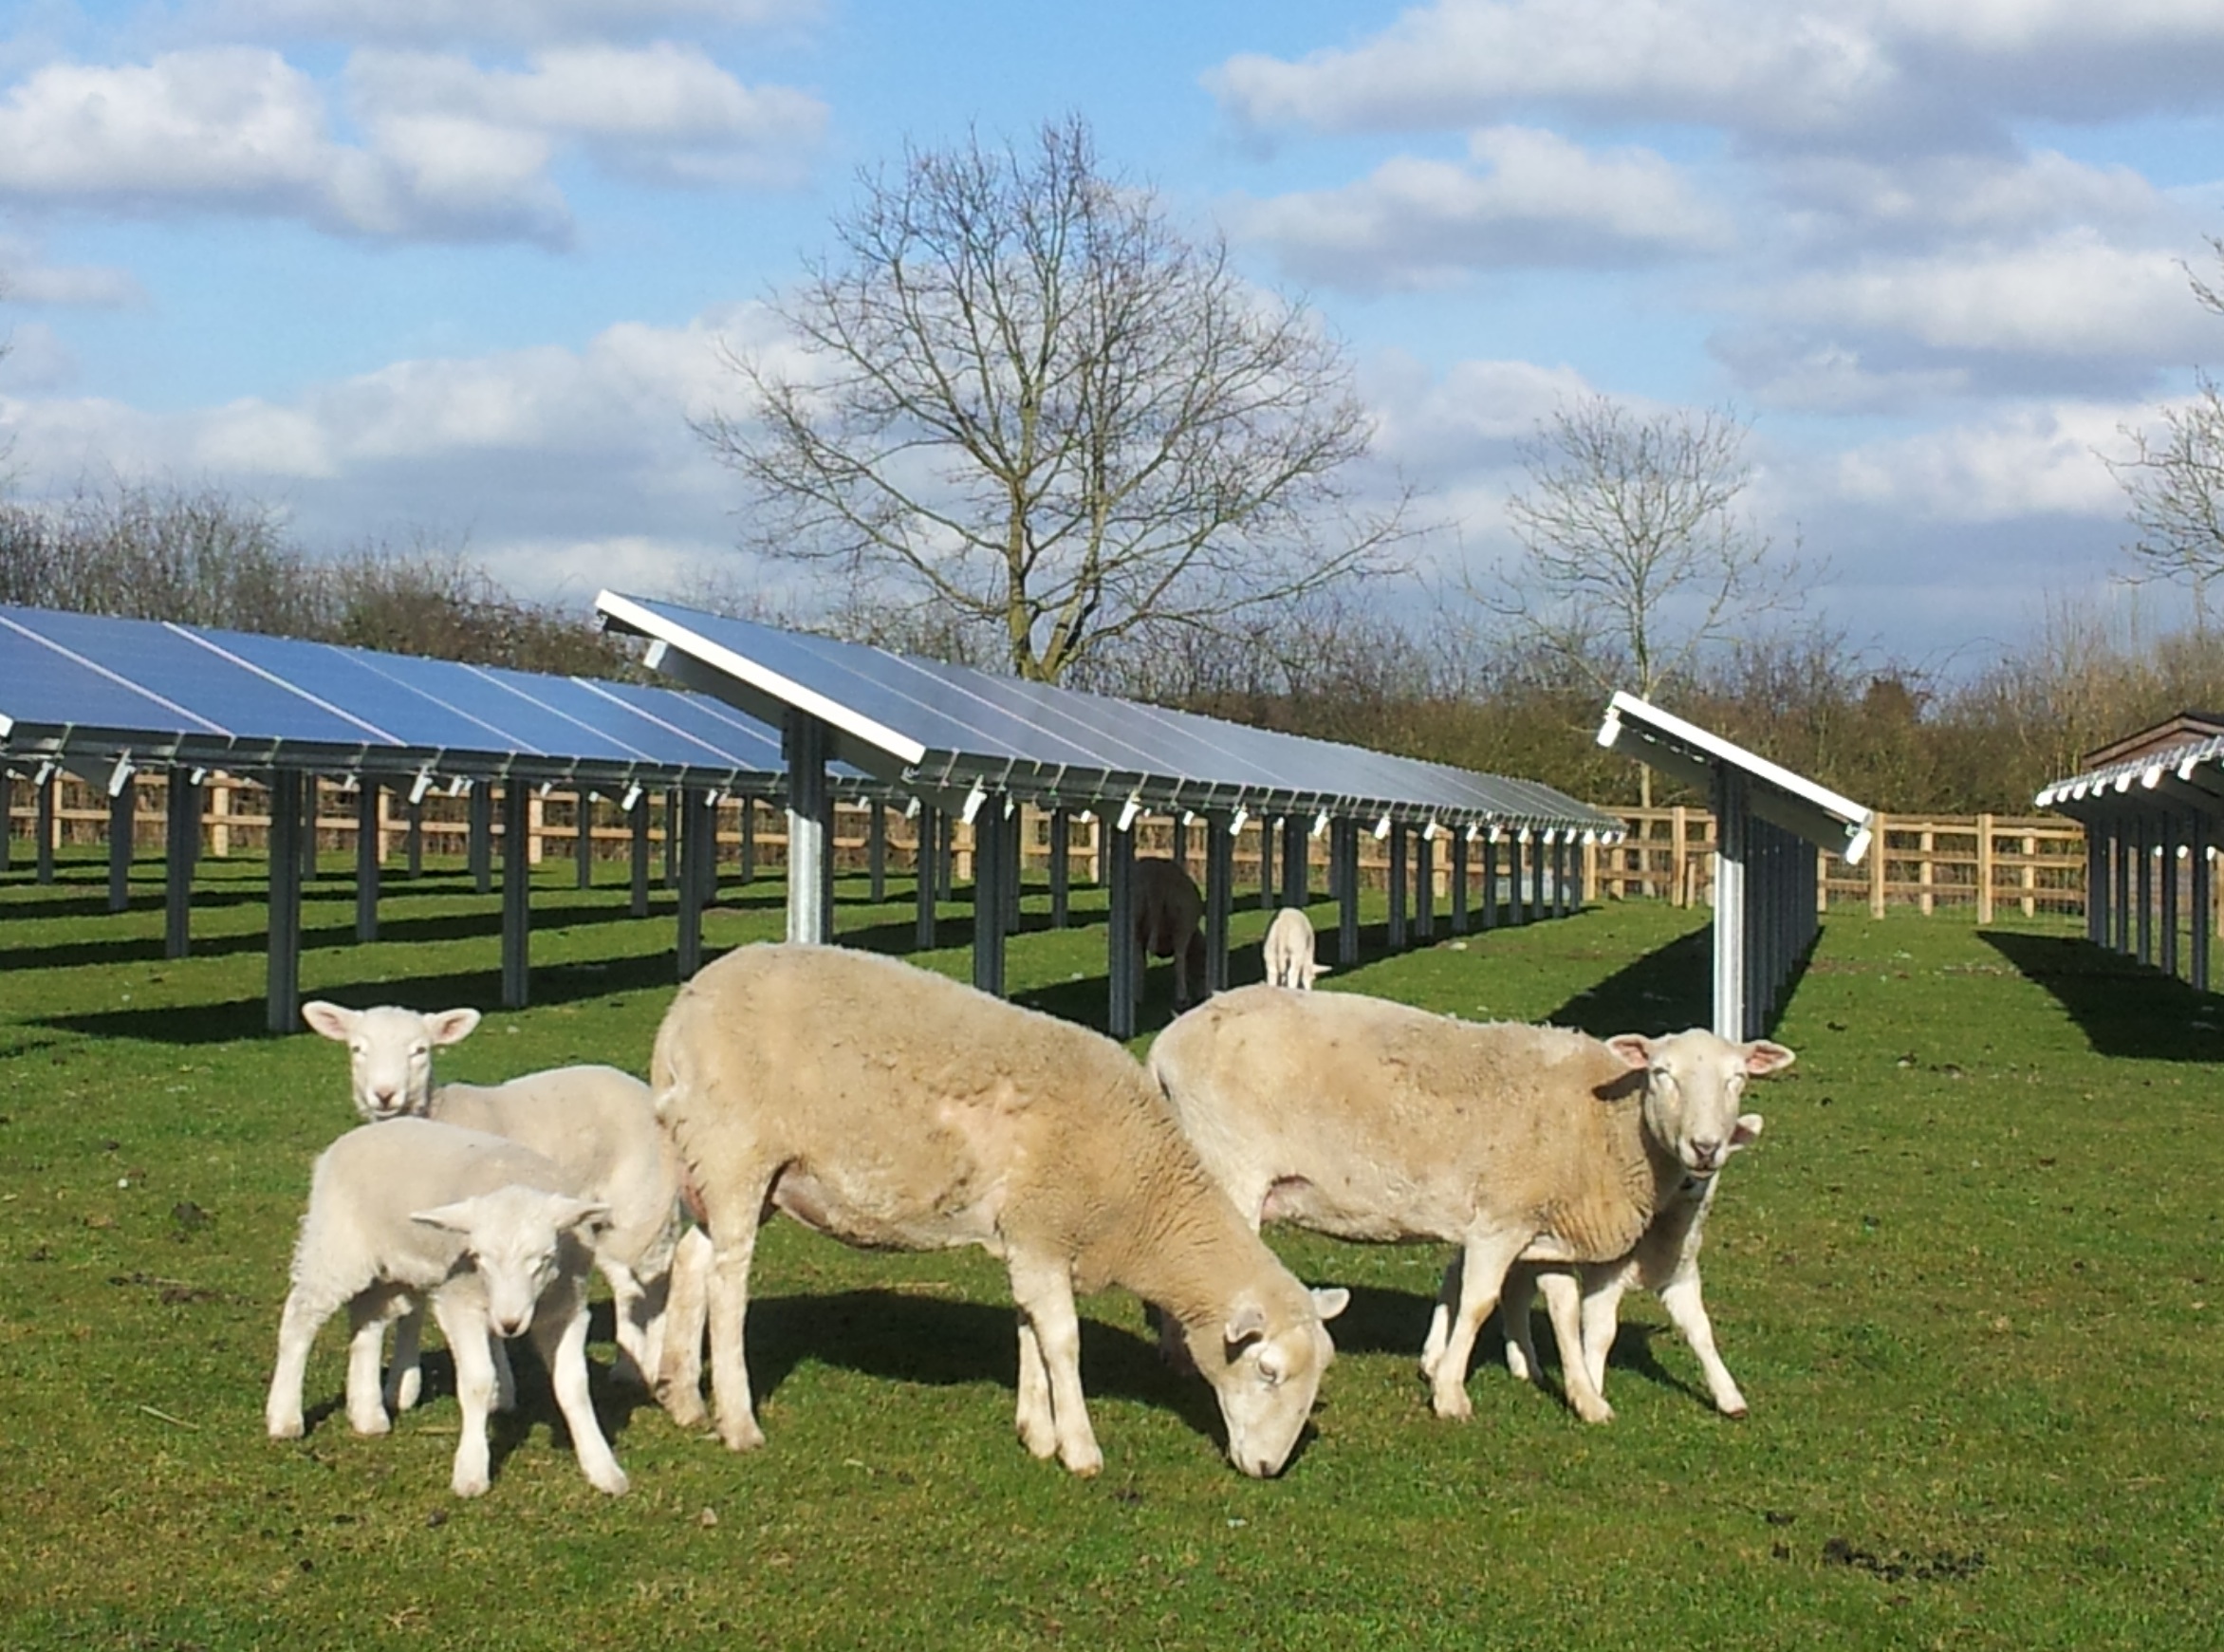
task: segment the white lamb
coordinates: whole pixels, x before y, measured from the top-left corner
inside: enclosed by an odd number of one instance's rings
[[[306,1362],[317,1330],[342,1306],[349,1309],[352,1330],[345,1392],[349,1420],[358,1433],[381,1434],[391,1425],[380,1393],[378,1360],[385,1322],[429,1299],[453,1352],[463,1421],[451,1481],[457,1496],[478,1496],[490,1486],[486,1420],[498,1389],[491,1340],[530,1332],[548,1371],[582,1469],[597,1489],[617,1495],[628,1488],[590,1404],[584,1353],[588,1315],[584,1290],[595,1232],[607,1217],[606,1206],[583,1197],[557,1164],[508,1139],[413,1118],[356,1129],[338,1139],[316,1161],[282,1318],[265,1420],[271,1439],[292,1439],[303,1434],[302,1389]]]
[[[853,1246],[908,1251],[979,1246],[1006,1261],[1019,1315],[1018,1433],[1029,1451],[1087,1476],[1103,1466],[1081,1389],[1076,1296],[1118,1284],[1166,1309],[1219,1401],[1232,1462],[1252,1476],[1278,1473],[1304,1426],[1333,1347],[1322,1322],[1345,1306],[1344,1291],[1308,1292],[1263,1245],[1203,1170],[1138,1063],[1112,1040],[892,959],[829,947],[754,945],[727,954],[683,987],[658,1031],[652,1069],[659,1108],[703,1204],[714,1251],[708,1307],[718,1433],[735,1450],[763,1444],[743,1354],[743,1324],[758,1227],[775,1209]],[[674,1416],[695,1392],[701,1339],[690,1329],[694,1286],[683,1276],[675,1287],[662,1387]]]
[[[1563,1029],[1464,1022],[1355,993],[1296,993],[1258,985],[1221,995],[1177,1019],[1155,1042],[1149,1063],[1201,1159],[1251,1223],[1279,1219],[1358,1242],[1453,1241],[1463,1247],[1455,1307],[1439,1306],[1421,1360],[1437,1415],[1462,1419],[1473,1413],[1464,1380],[1474,1336],[1516,1258],[1570,1264],[1627,1258],[1687,1174],[1712,1175],[1727,1152],[1746,1078],[1788,1065],[1792,1052],[1766,1041],[1736,1046],[1700,1030],[1658,1039],[1631,1033],[1603,1041]],[[1585,1416],[1603,1405],[1580,1359],[1566,1372],[1571,1402]]]
[[[1699,1360],[1716,1410],[1735,1420],[1748,1416],[1748,1404],[1718,1352],[1703,1300],[1697,1261],[1707,1215],[1718,1184],[1718,1172],[1687,1174],[1665,1200],[1632,1253],[1617,1261],[1567,1270],[1521,1261],[1509,1271],[1499,1304],[1508,1368],[1518,1379],[1529,1380],[1539,1371],[1529,1323],[1531,1298],[1540,1282],[1544,1286],[1564,1372],[1582,1361],[1600,1403],[1585,1420],[1607,1421],[1613,1414],[1602,1398],[1606,1362],[1617,1334],[1620,1299],[1634,1285],[1658,1293],[1672,1322]],[[1762,1114],[1741,1114],[1721,1157],[1725,1160],[1758,1138],[1765,1123]],[[1549,1300],[1556,1290],[1581,1299],[1573,1312],[1566,1296],[1556,1305]],[[1580,1335],[1571,1341],[1563,1334],[1580,1311]],[[1455,1300],[1457,1293],[1448,1278],[1442,1301]]]
[[[610,1284],[620,1353],[618,1378],[643,1383],[656,1371],[668,1274],[679,1229],[678,1165],[657,1122],[650,1090],[639,1080],[610,1067],[574,1066],[539,1071],[492,1086],[433,1083],[433,1050],[469,1036],[482,1019],[475,1009],[456,1009],[431,1014],[391,1006],[360,1011],[316,1000],[303,1005],[303,1018],[316,1032],[349,1046],[352,1095],[359,1113],[372,1123],[415,1115],[518,1141],[558,1163],[584,1193],[609,1206],[610,1219],[596,1240],[596,1262]],[[398,1323],[387,1401],[398,1411],[413,1405],[420,1384],[416,1359],[422,1314],[407,1314]]]
[[[1306,913],[1297,907],[1285,907],[1278,911],[1264,938],[1263,950],[1266,982],[1270,985],[1310,992],[1320,974],[1328,973],[1328,967],[1315,962],[1316,934]]]

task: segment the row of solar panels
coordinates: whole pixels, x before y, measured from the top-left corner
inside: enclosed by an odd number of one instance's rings
[[[963,793],[975,788],[1048,807],[1122,806],[1392,819],[1412,823],[1615,833],[1622,822],[1545,786],[1469,770],[819,638],[604,591],[596,600],[606,623],[652,639],[651,660],[684,681],[772,721],[800,710],[828,726],[835,755],[868,772],[918,790]]]
[[[608,623],[653,637],[663,667],[696,692],[508,670],[207,628],[0,605],[0,756],[11,760],[113,760],[246,769],[275,766],[392,776],[507,776],[612,788],[676,785],[764,795],[786,784],[780,729],[793,711],[818,718],[832,732],[838,784],[872,779],[914,794],[996,793],[1047,806],[1218,809],[1609,833],[1621,823],[1548,787],[975,671],[607,594],[598,600]]]
[[[11,759],[114,759],[244,769],[275,765],[385,775],[516,776],[603,786],[680,785],[735,792],[773,790],[783,782],[778,734],[714,699],[658,687],[513,671],[221,630],[0,605],[0,752]]]

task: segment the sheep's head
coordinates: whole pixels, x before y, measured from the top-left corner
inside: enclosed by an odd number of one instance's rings
[[[1350,1295],[1343,1289],[1317,1289],[1306,1293],[1292,1282],[1295,1298],[1276,1316],[1255,1295],[1239,1298],[1224,1327],[1192,1327],[1187,1337],[1190,1355],[1214,1389],[1228,1435],[1228,1457],[1240,1471],[1254,1477],[1269,1477],[1281,1471],[1309,1417],[1321,1378],[1333,1357],[1333,1345],[1323,1322],[1344,1310]]]
[[[1739,1104],[1748,1078],[1770,1075],[1790,1066],[1796,1057],[1791,1049],[1765,1039],[1736,1044],[1707,1030],[1696,1029],[1660,1038],[1627,1033],[1606,1041],[1609,1048],[1634,1069],[1645,1072],[1644,1121],[1648,1135],[1659,1149],[1673,1155],[1689,1174],[1704,1177],[1717,1171],[1730,1154],[1750,1142],[1759,1131],[1758,1115],[1739,1116]]]
[[[455,1009],[429,1014],[391,1006],[358,1011],[323,1001],[311,1001],[301,1008],[304,1020],[314,1031],[349,1047],[352,1101],[363,1120],[374,1123],[405,1115],[423,1116],[431,1109],[433,1051],[436,1046],[454,1044],[470,1034],[481,1021],[478,1010]]]
[[[512,1183],[465,1200],[412,1214],[412,1220],[460,1235],[464,1253],[484,1285],[490,1330],[504,1338],[521,1335],[530,1327],[537,1303],[561,1273],[584,1273],[587,1262],[573,1248],[591,1245],[609,1219],[608,1205]]]

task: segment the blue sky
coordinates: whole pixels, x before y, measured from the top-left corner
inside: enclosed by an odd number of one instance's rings
[[[1597,391],[1650,407],[1730,404],[1753,421],[1754,508],[1764,529],[1828,567],[1812,606],[1861,646],[1930,663],[1979,661],[2031,636],[2048,607],[2122,611],[2122,499],[2101,458],[2224,354],[2224,322],[2194,304],[2181,264],[2217,273],[2205,237],[2224,231],[2224,6],[2186,0],[1444,0],[1413,8],[1344,2],[931,6],[896,0],[27,0],[0,21],[1,418],[16,495],[41,498],[104,475],[216,482],[282,505],[308,545],[460,538],[514,589],[579,602],[603,583],[654,593],[731,560],[736,489],[686,429],[690,412],[744,412],[717,343],[775,346],[758,301],[822,246],[858,169],[979,129],[1011,137],[1071,110],[1091,120],[1106,161],[1157,187],[1186,221],[1225,230],[1248,276],[1307,296],[1351,348],[1379,418],[1381,460],[1421,487],[1440,532],[1421,548],[1432,569],[1486,571],[1510,549],[1501,511],[1519,441],[1560,399]]]

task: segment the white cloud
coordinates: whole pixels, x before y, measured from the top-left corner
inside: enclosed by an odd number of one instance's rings
[[[1774,192],[1799,210],[1839,221],[1867,242],[1882,236],[1923,238],[1943,234],[1993,236],[2042,233],[2073,224],[2134,227],[2151,224],[2171,211],[2161,192],[2129,166],[2085,164],[2050,149],[2025,154],[1979,153],[1878,158],[1849,153],[1799,155],[1784,158],[1768,168]]]
[[[421,529],[470,535],[473,550],[518,588],[543,594],[597,567],[662,588],[676,566],[732,544],[736,484],[688,427],[688,419],[733,398],[734,380],[719,359],[720,341],[777,344],[765,312],[754,305],[708,314],[685,326],[613,325],[578,351],[549,345],[481,356],[411,361],[318,386],[287,402],[255,398],[173,413],[152,413],[102,398],[55,396],[12,375],[0,380],[0,429],[13,436],[17,496],[64,495],[83,474],[176,475],[205,479],[287,507],[306,545],[334,547]]]
[[[1733,236],[1726,213],[1697,196],[1676,167],[1653,151],[1631,147],[1591,151],[1552,133],[1527,127],[1496,127],[1471,135],[1469,165],[1410,157],[1393,158],[1365,179],[1336,190],[1294,194],[1238,207],[1233,214],[1238,234],[1272,246],[1289,267],[1307,278],[1353,288],[1420,288],[1449,285],[1475,269],[1632,263],[1722,248]]]
[[[51,328],[36,322],[12,327],[0,337],[0,393],[37,393],[56,391],[75,380],[78,364],[75,355]],[[6,440],[0,436],[0,458],[5,456]]]
[[[126,270],[102,266],[56,266],[46,263],[38,247],[28,241],[0,235],[0,301],[10,305],[102,308],[130,307],[145,303],[146,294],[135,277]]]
[[[2216,106],[2224,100],[2224,10],[2204,0],[2139,0],[2101,7],[2071,0],[1993,0],[1953,6],[1931,0],[1436,0],[1356,46],[1289,60],[1251,53],[1230,59],[1207,80],[1230,112],[1249,125],[1349,131],[1470,127],[1542,102],[1620,119],[1681,121],[1773,140],[1854,136],[1904,150],[1944,134],[2001,133],[2013,114],[2078,119],[2106,113]]]
[[[1370,362],[1362,385],[1377,418],[1376,454],[1405,474],[1427,484],[1450,484],[1513,465],[1516,444],[1533,435],[1539,421],[1559,405],[1595,392],[1575,369],[1519,361],[1461,361],[1438,375],[1409,356],[1399,355]]]
[[[631,176],[695,184],[788,184],[802,179],[825,121],[825,105],[788,87],[745,87],[695,48],[659,43],[637,49],[603,46],[548,48],[520,70],[486,70],[460,57],[371,51],[352,59],[346,75],[366,146],[342,142],[331,134],[322,85],[273,50],[242,46],[164,53],[144,65],[46,65],[11,89],[0,108],[0,200],[142,213],[219,212],[301,218],[327,231],[377,237],[523,239],[559,247],[570,239],[570,212],[547,170],[567,143]]]
[[[387,148],[428,124],[482,134],[481,144],[504,134],[514,143],[548,146],[560,139],[577,139],[604,163],[683,182],[799,182],[823,132],[828,111],[818,100],[788,87],[744,85],[696,48],[660,41],[638,49],[601,45],[555,47],[533,54],[526,70],[486,69],[460,56],[388,51],[360,51],[349,62],[347,76],[354,104]]]
[[[2013,354],[2038,358],[2112,358],[2148,363],[2178,362],[2197,352],[2211,328],[2190,298],[2182,267],[2169,252],[2115,249],[2089,231],[2076,231],[2033,246],[1903,259],[1873,258],[1851,269],[1810,271],[1753,299],[1754,310],[1807,324],[1897,335],[1934,350],[1962,354]]]
[[[2140,418],[2144,410],[2119,404],[2045,403],[2006,407],[1976,422],[1853,448],[1832,460],[1826,487],[1843,500],[1943,522],[1985,522],[2041,516],[2121,518],[2123,496],[2098,453],[2121,447],[2120,427]]]
[[[466,41],[533,43],[588,38],[637,37],[676,30],[692,31],[721,28],[754,28],[808,21],[821,10],[820,0],[206,0],[191,13],[213,31],[264,38],[306,38],[444,44]]]

